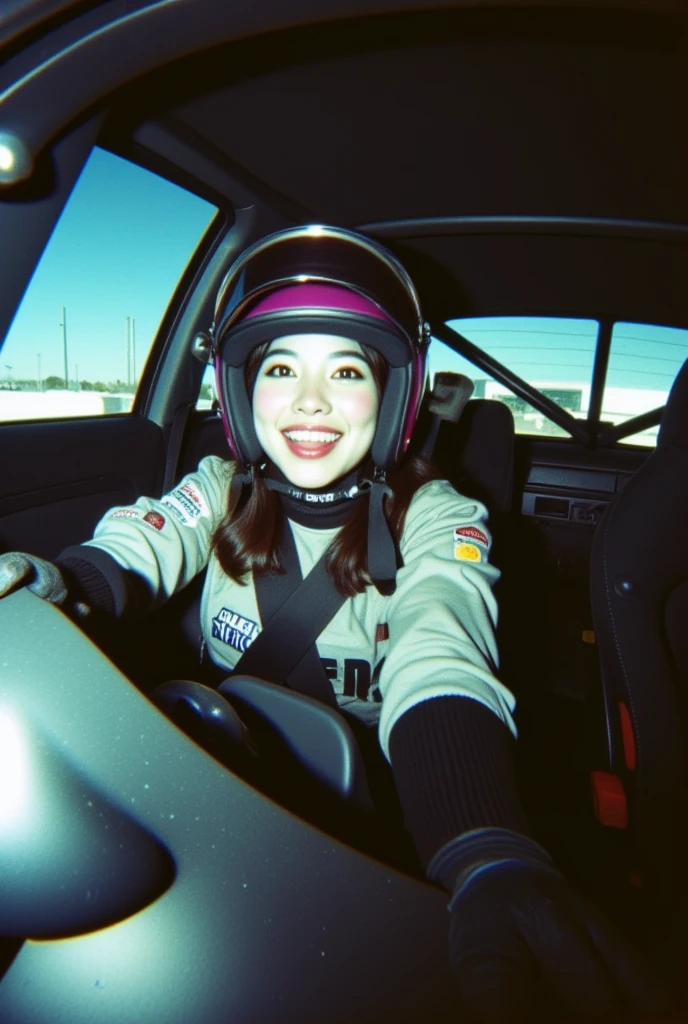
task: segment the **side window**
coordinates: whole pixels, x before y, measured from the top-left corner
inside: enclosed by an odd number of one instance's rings
[[[602,408],[602,420],[616,424],[664,405],[673,382],[688,354],[688,330],[653,325],[618,322],[614,324]],[[642,432],[622,438],[620,442],[654,447],[659,427],[655,426]]]
[[[451,320],[448,325],[577,418],[587,418],[598,325],[596,320],[535,317],[483,317]],[[443,369],[464,373],[475,382],[474,397],[495,399],[504,402],[513,410],[516,432],[546,436],[569,436],[542,413],[437,339],[432,340],[429,353],[430,375]]]
[[[189,260],[216,211],[211,204],[156,175],[101,149],[95,149],[87,162],[36,269],[0,353],[0,421],[66,418],[129,412],[138,382],[165,309]]]

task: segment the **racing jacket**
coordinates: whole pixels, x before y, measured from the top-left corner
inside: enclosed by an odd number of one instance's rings
[[[515,735],[513,695],[495,676],[498,660],[494,630],[497,611],[492,589],[499,573],[489,562],[490,539],[483,505],[459,495],[447,481],[432,481],[419,489],[410,502],[400,543],[401,563],[393,596],[381,596],[373,586],[345,601],[317,641],[317,649],[340,706],[370,724],[379,722],[380,745],[389,759],[389,738],[394,725],[410,708],[433,697],[467,696],[488,707]],[[93,538],[80,548],[96,547],[107,553],[123,570],[134,572],[145,582],[153,608],[172,596],[208,566],[201,602],[201,627],[206,650],[217,665],[231,671],[262,628],[253,583],[228,579],[211,549],[212,535],[225,514],[233,464],[212,455],[161,499],[141,498],[132,506],[111,509],[98,524]],[[340,528],[318,529],[290,522],[303,575],[310,571]]]

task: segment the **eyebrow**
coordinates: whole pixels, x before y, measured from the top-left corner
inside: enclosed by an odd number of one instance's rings
[[[339,358],[354,358],[366,362],[364,356],[352,350],[339,350],[329,354],[328,359]],[[279,348],[266,353],[265,360],[269,359],[275,356],[289,356],[295,358],[299,358],[298,353],[293,350],[285,348]]]

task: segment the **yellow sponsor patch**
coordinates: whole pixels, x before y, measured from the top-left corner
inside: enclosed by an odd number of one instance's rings
[[[480,562],[482,557],[479,549],[476,545],[471,543],[462,542],[454,545],[454,557],[458,560],[465,560],[475,562]]]

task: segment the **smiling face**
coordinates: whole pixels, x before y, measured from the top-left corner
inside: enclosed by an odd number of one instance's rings
[[[259,368],[253,395],[253,414],[257,437],[266,455],[294,485],[306,489],[326,487],[355,468],[368,453],[374,437],[379,407],[379,396],[371,368],[364,358],[360,345],[348,339],[309,334],[291,336],[272,341]]]

